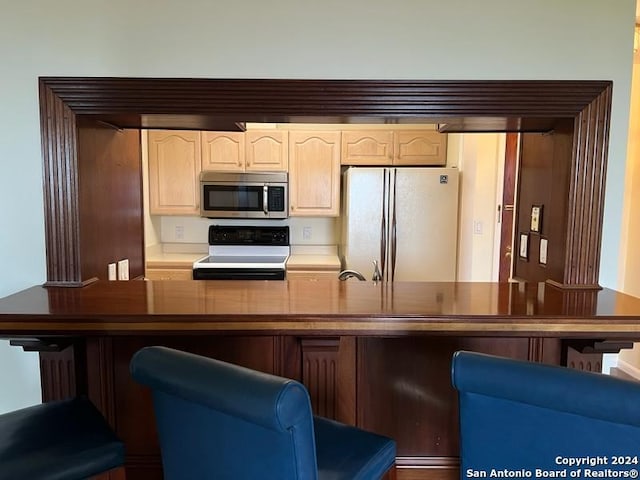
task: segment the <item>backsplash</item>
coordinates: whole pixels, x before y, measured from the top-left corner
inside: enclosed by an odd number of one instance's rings
[[[285,220],[245,220],[223,219],[210,219],[197,217],[177,216],[159,216],[153,224],[159,226],[158,238],[161,243],[175,243],[198,244],[207,243],[209,225],[271,225],[275,226],[290,225],[290,244],[295,245],[336,245],[339,237],[339,223],[335,217],[291,217]]]

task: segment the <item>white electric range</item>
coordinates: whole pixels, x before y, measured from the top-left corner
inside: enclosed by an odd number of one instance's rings
[[[290,254],[289,235],[289,226],[283,226],[274,227],[268,226],[227,226],[211,225],[209,229],[209,255],[193,263],[193,279],[198,280],[284,280],[286,275],[286,262]]]

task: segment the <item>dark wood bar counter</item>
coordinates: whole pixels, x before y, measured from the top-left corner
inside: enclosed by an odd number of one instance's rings
[[[529,335],[574,338],[600,336],[634,338],[640,335],[640,299],[611,290],[564,290],[546,284],[504,283],[382,283],[296,280],[287,282],[248,281],[164,281],[97,282],[83,288],[33,287],[0,300],[0,335],[58,335],[97,334],[101,335],[226,332],[258,334],[357,335],[453,334],[503,336]]]
[[[611,290],[564,290],[542,283],[386,283],[296,280],[279,282],[255,281],[159,281],[97,282],[81,288],[34,287],[0,299],[0,336],[26,348],[40,351],[43,398],[49,400],[84,393],[97,405],[127,445],[127,479],[162,479],[160,458],[149,392],[130,380],[128,366],[131,356],[145,345],[163,345],[213,357],[302,381],[309,390],[314,412],[393,437],[398,443],[398,480],[458,478],[458,451],[457,398],[450,382],[450,364],[453,351],[464,349],[590,370],[600,370],[594,353],[612,351],[630,346],[632,340],[640,339],[640,299]]]

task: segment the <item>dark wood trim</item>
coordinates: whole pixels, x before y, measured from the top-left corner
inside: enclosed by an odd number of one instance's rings
[[[588,286],[599,288],[598,279],[603,216],[610,117],[612,87],[608,86],[574,119],[574,131],[573,154],[570,176],[568,224],[563,287],[572,286]]]
[[[411,122],[422,121],[441,122],[462,117],[474,119],[474,128],[478,129],[477,118],[495,124],[495,117],[516,120],[524,125],[531,119],[539,126],[542,120],[573,119],[575,128],[570,186],[569,219],[563,287],[598,286],[598,277],[612,81],[430,81],[194,79],[43,77],[40,81],[40,103],[44,170],[44,185],[48,282],[78,285],[82,282],[79,241],[78,172],[76,115],[87,116],[116,125],[119,117],[161,117],[164,126],[192,125],[201,117],[202,124],[239,123],[250,121],[325,121],[337,123],[359,121]]]
[[[47,279],[57,284],[68,283],[73,285],[82,284],[80,265],[78,190],[78,169],[77,156],[76,115],[69,107],[46,83],[40,81],[40,109],[43,161],[45,222],[47,263]]]
[[[115,402],[113,394],[114,390],[114,374],[115,370],[113,348],[113,339],[104,337],[95,337],[86,339],[86,358],[87,378],[90,379],[87,393],[89,398],[103,415],[112,428],[116,429],[116,411]]]

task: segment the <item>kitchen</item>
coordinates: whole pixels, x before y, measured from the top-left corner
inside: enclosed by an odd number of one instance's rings
[[[425,280],[497,281],[497,252],[500,245],[493,245],[500,232],[498,209],[501,186],[500,174],[504,159],[504,135],[494,134],[437,134],[434,125],[397,125],[392,128],[382,125],[248,124],[246,133],[143,131],[141,135],[144,182],[145,240],[148,278],[162,279],[191,279],[190,264],[207,252],[208,225],[288,225],[291,233],[292,254],[288,268],[288,276],[316,278],[323,276],[335,278],[341,268],[338,256],[338,245],[345,246],[345,236],[341,233],[349,230],[345,214],[347,177],[344,172],[351,165],[368,166],[383,165],[392,154],[395,135],[416,142],[430,140],[428,146],[438,152],[436,158],[417,157],[407,159],[410,152],[406,151],[401,163],[408,167],[421,165],[433,172],[443,168],[460,170],[459,195],[457,187],[447,203],[453,204],[447,215],[450,219],[445,223],[443,217],[439,221],[441,226],[449,225],[447,237],[435,226],[427,230],[439,231],[438,236],[415,239],[413,251],[425,242],[432,245],[438,240],[459,250],[449,254],[445,260],[451,264],[448,275],[424,276]],[[330,204],[322,210],[309,212],[291,209],[287,220],[237,220],[200,218],[200,190],[196,187],[201,168],[195,168],[194,155],[201,150],[208,152],[208,170],[231,171],[247,157],[247,162],[255,164],[255,154],[249,157],[249,145],[268,138],[274,150],[262,149],[263,158],[273,152],[281,157],[252,170],[286,170],[288,150],[286,143],[290,132],[307,134],[314,131],[318,134],[343,135],[341,145],[339,136],[331,146],[341,158],[342,197],[330,200],[343,208]],[[166,188],[172,192],[159,192],[158,150],[152,159],[151,210],[149,206],[148,143],[159,149],[165,144],[165,152],[171,148],[171,139],[178,145],[173,144],[173,164],[184,166],[179,170],[164,164]],[[421,205],[413,214],[427,216],[429,211],[441,210],[445,207],[435,191],[428,205]],[[380,253],[369,250],[371,258],[360,268],[369,280],[373,272],[372,260],[380,261]],[[355,223],[350,231],[367,227],[358,217],[377,214],[352,212],[349,216]],[[192,136],[203,135],[199,145],[189,141]],[[378,212],[375,229],[379,229],[381,216]],[[342,252],[343,268],[355,268],[345,262]],[[458,196],[460,200],[460,223],[458,227]],[[298,169],[307,168],[307,163],[298,163]],[[313,186],[305,185],[303,190],[308,193]],[[316,173],[309,178],[322,181]],[[381,186],[375,195],[382,198]],[[398,209],[408,215],[407,207]]]

